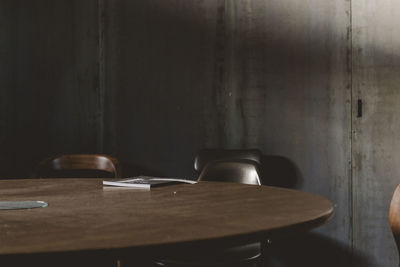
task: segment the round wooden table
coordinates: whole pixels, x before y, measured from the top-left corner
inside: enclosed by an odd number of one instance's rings
[[[41,200],[49,203],[49,207],[25,210],[0,210],[0,255],[8,255],[106,250],[127,250],[131,251],[189,244],[205,244],[209,242],[234,243],[261,241],[275,234],[302,229],[310,229],[326,222],[333,213],[332,203],[324,198],[313,194],[281,188],[230,183],[202,182],[193,185],[187,184],[153,188],[149,190],[109,187],[103,187],[101,179],[29,179],[25,180],[0,180],[0,201]]]

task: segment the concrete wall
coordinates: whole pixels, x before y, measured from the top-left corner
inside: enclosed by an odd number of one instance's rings
[[[45,156],[55,153],[105,152],[116,156],[124,163],[126,175],[146,174],[195,178],[193,159],[198,150],[205,147],[260,148],[275,170],[267,178],[277,184],[285,179],[293,178],[290,184],[296,188],[325,196],[335,202],[335,216],[330,223],[309,234],[274,241],[271,251],[274,266],[397,266],[398,258],[387,221],[388,205],[400,170],[396,167],[397,100],[398,38],[396,30],[398,14],[395,1],[337,0],[332,1],[258,0],[135,0],[46,1],[0,0],[0,94],[1,98],[0,131],[2,177],[22,177],[27,175],[34,162]],[[357,118],[357,99],[363,99],[363,116]],[[288,168],[295,170],[288,176]]]
[[[89,152],[95,150],[99,141],[98,135],[102,128],[102,118],[97,112],[103,99],[98,92],[98,26],[97,1],[56,1],[0,0],[0,41],[1,45],[0,56],[1,111],[0,116],[1,131],[0,135],[1,149],[1,177],[23,177],[28,175],[36,160],[54,153]]]
[[[398,135],[400,128],[399,113],[400,93],[399,88],[400,80],[398,74],[400,70],[400,36],[397,29],[400,19],[400,9],[399,2],[390,0],[378,1],[353,0],[353,101],[363,99],[363,115],[360,119],[353,115],[353,208],[354,248],[356,252],[370,256],[369,266],[397,266],[399,261],[394,241],[388,223],[388,212],[391,196],[400,179],[400,167],[398,163],[400,147]]]
[[[254,147],[261,149],[264,154],[283,157],[297,169],[297,188],[320,194],[332,200],[336,204],[335,217],[314,236],[300,236],[289,248],[287,240],[274,244],[274,257],[285,266],[301,262],[305,266],[342,266],[348,264],[351,247],[351,209],[350,150],[351,127],[350,24],[350,5],[348,1],[334,1],[328,4],[317,0],[295,1],[165,1],[158,0],[134,1],[120,0],[107,2],[105,8],[105,42],[106,90],[111,95],[106,101],[109,113],[106,122],[106,150],[140,170],[150,173],[168,176],[193,177],[193,158],[198,150],[205,147],[241,148]],[[282,254],[283,249],[297,256],[292,257]]]

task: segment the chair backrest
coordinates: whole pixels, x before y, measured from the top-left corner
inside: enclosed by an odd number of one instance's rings
[[[227,161],[223,161],[213,161],[207,164],[203,169],[198,179],[200,181],[212,181],[233,182],[256,185],[261,185],[261,182],[259,174],[259,164],[251,160],[231,160]]]
[[[254,161],[261,165],[261,158],[262,154],[260,150],[256,149],[204,149],[199,151],[194,161],[194,168],[196,172],[201,172],[206,165],[210,162],[218,160],[222,160],[226,161],[233,160],[241,160],[241,159]]]
[[[398,249],[400,255],[400,184],[399,184],[396,189],[393,195],[390,206],[389,215],[389,220],[392,232]]]
[[[121,177],[121,173],[119,161],[117,159],[107,155],[95,154],[72,154],[68,155],[63,155],[46,159],[40,162],[32,177],[78,177],[82,178],[89,177],[108,177],[117,178]]]

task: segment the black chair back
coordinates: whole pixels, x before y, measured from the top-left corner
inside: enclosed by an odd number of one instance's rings
[[[200,181],[212,181],[231,182],[235,182],[245,184],[257,185],[261,185],[261,182],[259,172],[259,164],[251,160],[231,160],[227,161],[213,161],[207,164],[203,169],[198,179]]]
[[[260,150],[256,149],[204,149],[199,151],[194,161],[194,170],[200,173],[206,165],[210,162],[218,160],[223,160],[227,161],[234,160],[241,160],[241,159],[254,161],[261,165],[261,160],[262,154]]]

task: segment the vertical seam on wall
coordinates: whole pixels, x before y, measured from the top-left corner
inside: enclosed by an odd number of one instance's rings
[[[104,0],[98,0],[98,52],[98,92],[97,117],[98,124],[97,143],[97,149],[100,153],[104,153],[104,125],[105,119],[104,115],[105,91],[105,47],[104,41],[105,18],[105,4]]]
[[[350,188],[349,192],[350,208],[349,206],[350,212],[349,210],[350,216],[350,242],[352,254],[352,258],[354,254],[354,204],[355,206],[354,199],[354,186],[353,179],[354,175],[353,160],[353,118],[353,11],[353,0],[349,0],[349,5],[350,3],[349,9],[350,13],[349,14],[349,46],[349,72],[350,78],[349,76],[350,104],[350,165],[350,175],[349,184]]]

